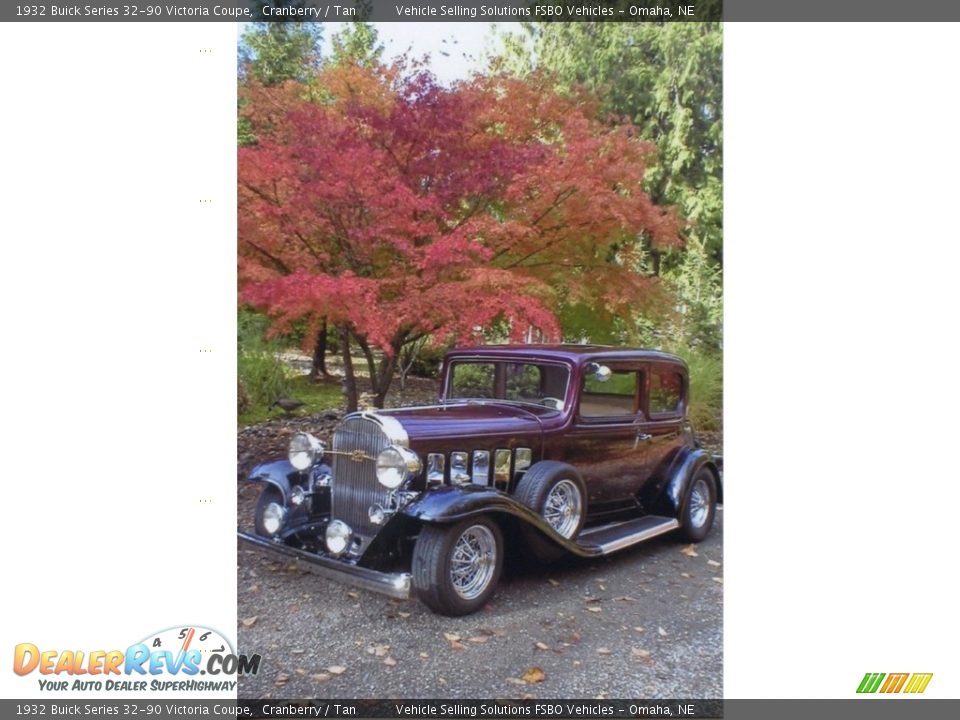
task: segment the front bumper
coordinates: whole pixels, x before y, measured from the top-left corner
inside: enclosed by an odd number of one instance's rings
[[[238,538],[263,550],[294,560],[298,566],[332,580],[380,593],[399,599],[408,599],[411,594],[412,577],[410,573],[387,573],[374,570],[289,546],[261,536],[238,530]]]

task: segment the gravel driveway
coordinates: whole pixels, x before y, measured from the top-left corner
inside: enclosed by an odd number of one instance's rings
[[[403,602],[329,582],[241,545],[238,557],[239,652],[264,656],[258,676],[240,678],[240,698],[437,698],[452,699],[561,698],[698,699],[722,697],[722,508],[712,532],[704,542],[690,548],[670,534],[603,559],[570,559],[549,567],[536,567],[510,558],[493,600],[478,614],[457,619],[434,615],[415,600]],[[241,513],[253,503],[257,488],[245,482],[241,489]]]

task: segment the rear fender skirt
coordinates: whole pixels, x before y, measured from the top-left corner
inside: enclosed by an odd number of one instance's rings
[[[644,505],[655,509],[660,514],[668,516],[678,517],[681,511],[684,498],[688,487],[693,478],[700,469],[705,466],[709,468],[714,478],[717,487],[718,503],[722,500],[721,476],[709,453],[701,448],[690,448],[685,450],[677,456],[671,466],[665,487],[657,498],[644,498]]]
[[[582,557],[595,556],[595,552],[588,551],[574,541],[563,538],[537,513],[503,492],[487,487],[467,485],[463,487],[447,487],[428,492],[402,509],[400,513],[420,523],[441,524],[450,524],[469,517],[484,515],[505,517],[521,522],[538,530],[542,534],[569,552]]]

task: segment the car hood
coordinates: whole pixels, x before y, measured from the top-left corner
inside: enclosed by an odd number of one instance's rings
[[[558,415],[558,410],[543,407],[499,401],[468,401],[435,406],[403,408],[377,411],[378,415],[390,416],[400,422],[412,441],[440,438],[492,436],[496,435],[541,433],[540,417]]]

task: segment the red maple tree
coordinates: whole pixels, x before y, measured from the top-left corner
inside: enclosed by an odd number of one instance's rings
[[[610,127],[597,120],[595,104],[586,96],[560,96],[538,81],[486,76],[445,89],[428,73],[399,67],[338,65],[321,70],[311,86],[246,87],[245,110],[259,141],[239,150],[238,183],[241,300],[269,313],[278,332],[305,318],[314,334],[325,321],[337,327],[347,373],[348,407],[356,408],[356,390],[349,356],[352,341],[361,348],[369,365],[375,403],[382,406],[402,347],[421,338],[469,340],[496,321],[505,324],[516,339],[533,327],[550,340],[561,335],[555,312],[559,299],[599,305],[609,312],[628,309],[650,291],[652,280],[637,270],[644,245],[662,247],[679,243],[673,213],[655,205],[640,187],[650,147],[632,138],[628,127]]]

